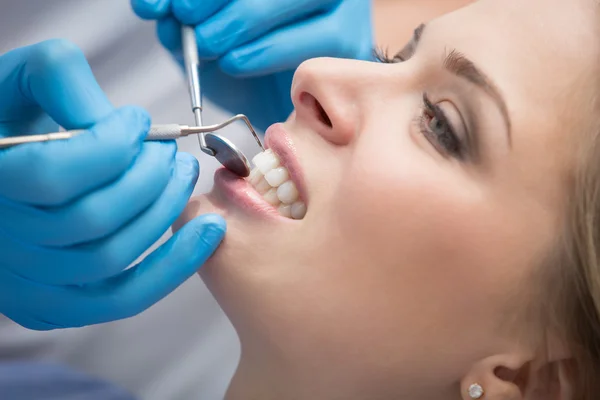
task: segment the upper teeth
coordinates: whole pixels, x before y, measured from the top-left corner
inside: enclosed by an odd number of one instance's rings
[[[253,158],[253,162],[255,167],[251,172],[248,179],[251,184],[265,199],[269,203],[278,208],[280,214],[289,218],[302,219],[306,213],[306,205],[299,198],[299,193],[295,185],[290,179],[290,175],[287,169],[280,165],[280,161],[276,155],[269,149],[264,152],[260,153]]]
[[[273,187],[278,187],[284,183],[284,182],[289,180],[289,174],[287,170],[283,167],[277,167],[267,172],[264,176],[266,181]]]

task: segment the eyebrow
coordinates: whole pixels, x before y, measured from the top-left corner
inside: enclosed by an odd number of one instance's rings
[[[512,141],[511,136],[511,122],[505,100],[500,91],[491,79],[485,74],[470,60],[463,54],[455,50],[446,53],[443,63],[444,68],[451,73],[475,85],[484,91],[492,98],[499,108],[505,122],[507,129],[507,138],[510,146]],[[424,32],[426,25],[422,23],[415,31],[413,38],[414,48],[417,46]]]

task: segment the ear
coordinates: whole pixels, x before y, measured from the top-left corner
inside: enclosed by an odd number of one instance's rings
[[[479,385],[483,390],[483,394],[479,399],[484,400],[572,400],[571,386],[568,372],[570,368],[572,360],[568,359],[561,359],[554,361],[537,361],[532,357],[526,357],[522,355],[509,355],[496,355],[482,360],[474,365],[461,381],[461,396],[463,400],[473,400],[469,392],[470,387],[475,384]]]

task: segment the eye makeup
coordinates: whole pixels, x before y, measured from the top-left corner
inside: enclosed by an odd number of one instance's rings
[[[439,104],[435,104],[431,101],[426,92],[423,95],[423,110],[419,115],[419,128],[421,132],[439,152],[446,156],[450,156],[462,161],[465,156],[465,145],[458,134],[457,136],[456,130],[447,115]]]
[[[439,153],[446,157],[454,158],[462,162],[471,161],[476,163],[480,161],[480,141],[476,131],[472,129],[478,125],[478,115],[473,113],[463,114],[450,98],[463,98],[455,91],[465,94],[466,92],[461,85],[450,89],[444,90],[445,94],[437,93],[440,91],[435,89],[435,95],[431,96],[424,90],[422,102],[419,113],[415,119],[415,125],[420,132]],[[407,61],[414,56],[426,26],[422,24],[414,30],[412,39],[402,50],[391,58],[384,52],[378,52],[378,61],[385,63],[401,63]],[[469,61],[462,54],[455,50],[449,51],[447,50],[441,65],[444,69],[461,78],[468,72],[470,77],[474,68],[464,68],[465,63],[473,64]],[[462,78],[472,83],[471,79]]]
[[[435,149],[445,157],[453,157],[461,161],[465,158],[465,154],[467,147],[456,133],[456,130],[443,108],[438,104],[431,101],[427,93],[423,93],[421,112],[418,115],[416,120],[418,128],[423,136],[428,140]],[[412,39],[402,50],[392,57],[389,57],[384,51],[377,54],[380,62],[387,63],[399,63],[409,60],[414,54],[424,29],[426,25],[422,24],[414,31]]]

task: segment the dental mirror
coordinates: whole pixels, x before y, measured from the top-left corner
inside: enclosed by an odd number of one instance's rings
[[[204,137],[207,147],[214,151],[214,156],[224,167],[241,177],[247,177],[250,173],[250,163],[243,153],[228,139],[219,135],[211,133],[206,133]]]

